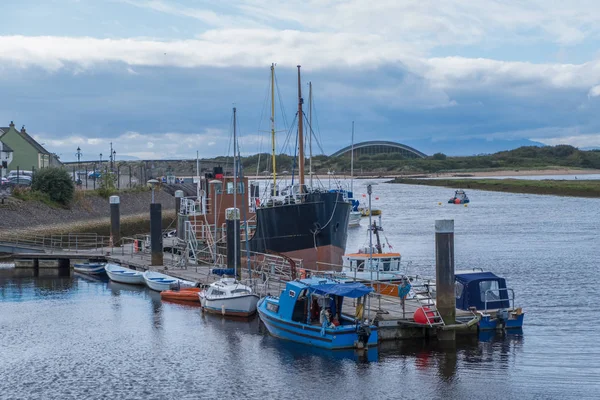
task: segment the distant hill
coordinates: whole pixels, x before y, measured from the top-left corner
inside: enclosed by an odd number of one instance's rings
[[[497,152],[511,150],[526,146],[544,146],[544,144],[526,139],[511,140],[495,139],[497,140],[477,139],[448,139],[450,140],[436,141],[428,140],[406,141],[406,144],[419,150],[429,155],[440,152],[450,156],[467,156],[485,154],[492,154]]]

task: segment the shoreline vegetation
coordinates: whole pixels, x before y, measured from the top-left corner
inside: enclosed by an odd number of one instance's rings
[[[515,179],[511,178],[505,179],[431,179],[405,178],[397,178],[389,183],[450,187],[456,189],[471,189],[503,192],[548,195],[569,196],[576,197],[600,198],[600,180],[535,180]]]

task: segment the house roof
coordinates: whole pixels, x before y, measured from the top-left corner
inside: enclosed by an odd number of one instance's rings
[[[2,144],[2,151],[5,152],[13,152],[12,148],[11,148],[5,143],[0,141]],[[2,129],[1,127],[0,129]]]
[[[20,131],[16,131],[31,145],[40,153],[48,155],[52,154],[49,152],[43,147],[25,131],[24,126]],[[5,132],[0,135],[0,139],[5,135],[6,135],[8,131],[11,128],[0,128],[0,130],[4,131]]]
[[[22,137],[34,147],[40,153],[47,154],[47,155],[51,154],[34,139],[23,129],[19,132]]]
[[[9,127],[0,127],[0,136],[4,133],[8,131],[9,129]]]

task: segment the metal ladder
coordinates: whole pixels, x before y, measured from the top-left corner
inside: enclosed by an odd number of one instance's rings
[[[199,247],[198,241],[196,235],[196,225],[192,223],[193,222],[189,221],[185,221],[185,238],[186,248],[185,246],[186,258],[190,257],[189,258],[192,262],[197,264],[198,260],[196,255]]]
[[[412,287],[412,290],[415,295],[414,298],[417,302],[422,310],[425,316],[429,327],[438,326],[444,326],[445,324],[437,308],[436,304],[434,300],[431,296],[427,286],[423,285],[417,285]]]

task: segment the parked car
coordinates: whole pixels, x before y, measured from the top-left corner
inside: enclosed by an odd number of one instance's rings
[[[33,173],[32,171],[24,170],[11,170],[8,175],[7,178],[9,179],[12,177],[27,177],[31,178],[33,177]]]
[[[88,178],[91,179],[97,179],[101,178],[101,174],[100,171],[92,171],[88,173]]]
[[[14,176],[9,176],[8,180],[10,186],[31,186],[32,181],[31,177],[25,176],[18,176],[20,177]]]
[[[9,180],[7,178],[3,177],[1,177],[0,180],[0,185],[4,185],[9,183]]]

